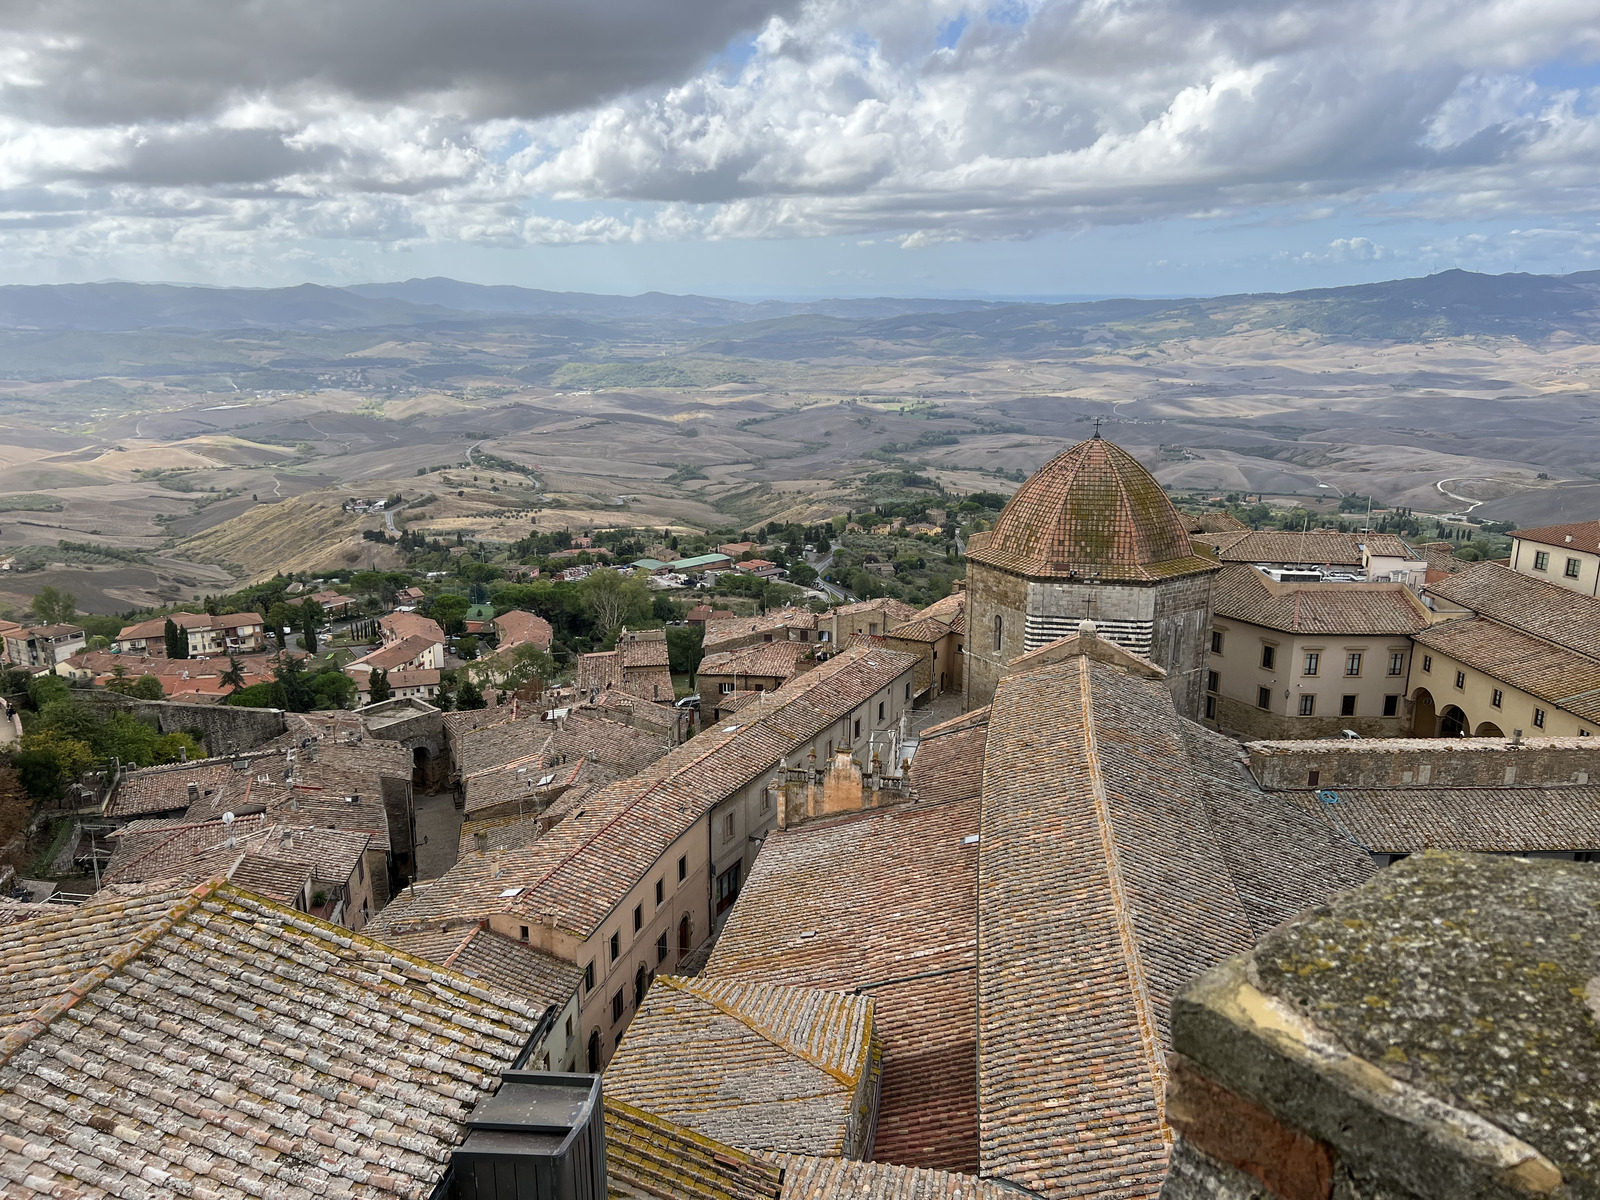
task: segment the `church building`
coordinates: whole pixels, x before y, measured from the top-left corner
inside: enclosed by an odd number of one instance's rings
[[[1156,480],[1133,457],[1097,434],[1058,455],[1018,488],[989,531],[972,535],[968,545],[965,699],[968,710],[988,704],[1010,660],[1075,632],[1083,618],[1093,619],[1099,635],[1155,662],[1166,671],[1179,714],[1199,720],[1204,692],[1204,670],[1210,634],[1212,580],[1223,564],[1192,549],[1184,521]]]

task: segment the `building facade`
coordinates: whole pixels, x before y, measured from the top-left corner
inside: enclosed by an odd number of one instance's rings
[[[1600,520],[1516,531],[1512,535],[1511,569],[1591,597],[1600,596]]]
[[[1075,632],[1081,619],[1092,618],[1101,636],[1155,662],[1165,670],[1180,713],[1193,719],[1201,716],[1211,621],[1211,580],[1222,564],[1194,551],[1184,522],[1155,479],[1127,452],[1096,435],[1057,456],[1017,490],[990,530],[969,539],[964,682],[968,709],[988,704],[1010,660]]]

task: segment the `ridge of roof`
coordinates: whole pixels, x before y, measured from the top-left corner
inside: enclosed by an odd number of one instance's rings
[[[864,1072],[870,1047],[864,1039],[861,1044],[861,1052],[852,1070],[845,1070],[808,1047],[800,1045],[772,1024],[746,1008],[740,1001],[754,993],[780,991],[793,994],[812,992],[831,995],[842,1001],[848,998],[836,993],[827,993],[823,990],[739,980],[705,979],[697,977],[662,976],[656,981],[668,988],[694,996],[740,1023],[787,1053],[808,1063],[847,1088],[854,1088]],[[870,998],[865,1002],[870,1013]]]

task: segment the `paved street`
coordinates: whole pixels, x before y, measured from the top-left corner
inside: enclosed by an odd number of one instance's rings
[[[455,806],[450,792],[433,794],[417,794],[414,799],[416,827],[418,880],[438,878],[457,861],[460,831],[463,820],[462,814]]]

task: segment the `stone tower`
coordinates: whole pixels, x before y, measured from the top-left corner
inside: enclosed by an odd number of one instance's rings
[[[1204,695],[1204,669],[1209,645],[1212,579],[1222,564],[1193,550],[1184,523],[1160,485],[1130,454],[1096,435],[1055,457],[1016,491],[989,532],[973,535],[968,546],[965,700],[969,709],[988,704],[1009,660],[1075,632],[1084,617],[1094,620],[1099,635],[1151,660],[1167,672],[1179,713],[1198,720]]]

